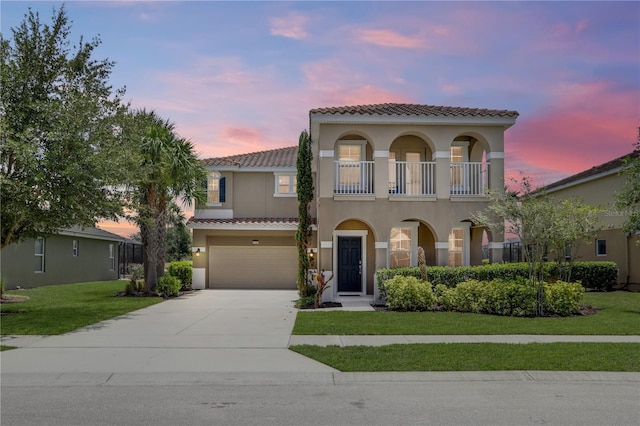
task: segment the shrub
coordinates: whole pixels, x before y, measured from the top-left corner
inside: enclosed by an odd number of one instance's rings
[[[522,280],[508,281],[499,280],[485,281],[472,280],[461,283],[456,288],[449,288],[442,284],[436,285],[435,291],[439,305],[445,310],[455,310],[463,312],[481,313],[508,316],[529,316],[534,313],[537,305],[535,289]]]
[[[580,303],[582,300],[584,292],[584,287],[579,283],[569,283],[560,281],[550,284],[545,284],[544,289],[544,299],[545,309],[548,314],[554,314],[564,316],[574,315],[580,313]]]
[[[456,310],[464,312],[480,313],[485,311],[485,306],[486,302],[485,297],[486,293],[487,293],[483,287],[485,283],[475,280],[463,282],[456,286],[453,295],[455,305],[454,306]]]
[[[433,288],[434,296],[435,296],[437,305],[443,310],[454,310],[456,304],[455,295],[455,288],[450,288],[443,284],[438,284]]]
[[[584,288],[602,291],[609,291],[618,283],[618,268],[615,262],[601,261],[590,261],[588,262],[575,262],[572,268],[571,277],[571,282],[581,282]]]
[[[432,291],[431,284],[420,280],[415,277],[409,277],[397,276],[385,282],[385,286],[387,293],[387,306],[392,310],[408,310],[408,311],[432,309],[435,305],[435,297]]]
[[[176,261],[170,263],[167,270],[168,274],[179,279],[181,284],[181,290],[191,290],[192,286],[192,276],[193,272],[192,265],[192,261]]]
[[[131,276],[131,280],[135,281],[146,278],[144,276],[144,266],[141,264],[130,264],[129,267]]]
[[[157,291],[160,296],[165,297],[170,297],[178,295],[181,287],[181,283],[179,279],[169,274],[162,276],[158,280],[157,287]]]
[[[529,273],[527,263],[509,263],[459,267],[439,266],[427,266],[427,273],[431,284],[435,286],[441,284],[451,287],[456,287],[459,283],[472,280],[483,281],[528,279]],[[600,290],[610,290],[617,282],[618,271],[617,266],[614,262],[575,262],[572,269],[572,281],[580,281],[585,288]],[[380,293],[384,298],[385,292],[385,282],[397,275],[420,277],[420,271],[418,267],[410,267],[406,268],[388,268],[376,270],[376,275]],[[552,280],[557,278],[557,263],[548,261],[544,266],[544,272],[545,280]]]
[[[485,283],[485,289],[486,291],[484,312],[495,315],[512,316],[530,316],[534,314],[537,306],[536,291],[534,287],[530,286],[526,280],[522,279],[514,280],[495,280]]]
[[[130,296],[134,295],[147,294],[147,289],[144,280],[142,279],[135,280],[131,279],[126,285],[124,291],[125,295]]]

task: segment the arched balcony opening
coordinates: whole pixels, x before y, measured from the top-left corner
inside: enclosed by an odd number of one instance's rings
[[[350,134],[343,137],[337,141],[335,146],[334,173],[334,194],[351,195],[369,195],[374,194],[374,172],[373,149],[368,140],[359,135],[354,134]]]
[[[391,145],[389,152],[389,194],[401,196],[432,196],[436,194],[435,177],[435,162],[432,161],[433,153],[431,148],[427,142],[418,136],[410,135],[405,135],[397,138]]]
[[[486,160],[486,151],[481,141],[471,136],[459,136],[453,140],[450,149],[450,192],[451,196],[484,196],[485,192],[488,187],[488,164]]]

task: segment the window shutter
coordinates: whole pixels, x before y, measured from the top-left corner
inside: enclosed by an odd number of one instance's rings
[[[226,178],[221,178],[219,182],[219,202],[223,203],[224,202],[226,201]]]

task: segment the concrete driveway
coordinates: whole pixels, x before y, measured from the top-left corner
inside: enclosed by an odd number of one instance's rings
[[[293,304],[297,297],[296,291],[279,291],[203,290],[158,304],[66,334],[57,336],[35,337],[23,348],[2,353],[2,374],[21,373],[147,373],[166,372],[179,373],[254,372],[273,373],[292,372],[317,373],[336,372],[332,368],[292,352],[287,349],[296,314]],[[4,344],[11,344],[10,340],[4,340]]]

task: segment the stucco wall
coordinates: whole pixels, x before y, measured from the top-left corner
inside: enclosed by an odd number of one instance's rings
[[[6,289],[13,289],[17,286],[24,288],[30,288],[47,285],[110,280],[118,279],[118,273],[119,245],[117,241],[96,240],[92,239],[67,236],[50,236],[45,238],[45,267],[44,272],[34,272],[35,260],[35,243],[33,239],[28,239],[21,243],[13,244],[1,250],[1,275],[5,280]],[[109,255],[109,244],[114,244],[115,268],[111,271]],[[79,246],[78,256],[73,257],[72,244],[73,239],[78,240]]]

